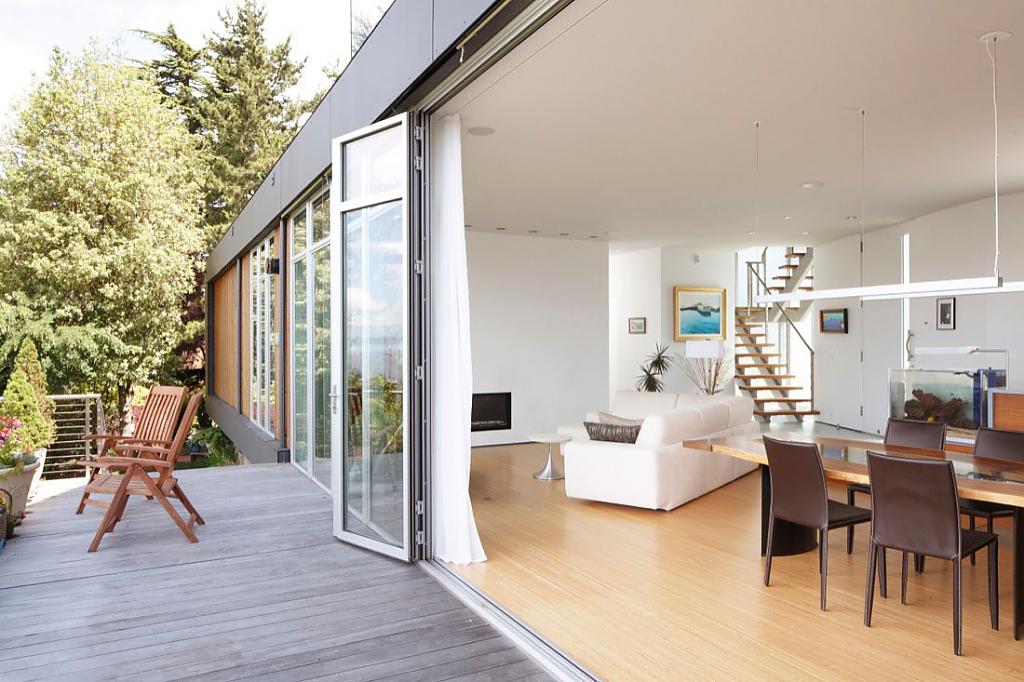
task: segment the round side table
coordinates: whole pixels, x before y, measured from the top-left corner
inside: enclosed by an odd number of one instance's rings
[[[571,440],[570,436],[554,433],[530,434],[529,439],[534,442],[541,443],[546,443],[548,446],[548,453],[546,465],[542,470],[533,474],[534,478],[542,480],[559,480],[564,479],[564,475],[553,462],[553,446],[556,444],[561,445]]]

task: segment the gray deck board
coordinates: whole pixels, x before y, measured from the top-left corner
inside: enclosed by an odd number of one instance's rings
[[[181,483],[208,523],[196,530],[201,542],[191,546],[156,503],[133,497],[121,525],[104,539],[97,554],[85,552],[103,512],[92,507],[76,517],[77,490],[34,505],[27,520],[0,556],[0,669],[4,680],[64,679],[229,680],[248,678],[275,680],[340,679],[547,679],[536,664],[418,568],[340,543],[332,537],[330,501],[317,487],[288,465],[261,465],[181,472]]]

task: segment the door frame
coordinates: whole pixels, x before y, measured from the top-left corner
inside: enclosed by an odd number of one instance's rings
[[[413,494],[412,447],[410,440],[411,399],[417,372],[410,354],[410,294],[413,272],[410,267],[411,201],[411,169],[417,164],[410,162],[412,114],[402,113],[332,139],[332,174],[330,190],[331,334],[331,452],[332,468],[331,481],[334,535],[342,541],[408,562],[415,558],[415,545],[412,528],[412,510],[420,506],[410,498]],[[345,297],[344,234],[343,214],[397,200],[402,202],[403,262],[403,278],[402,349],[403,357],[402,390],[403,397],[402,514],[403,523],[401,545],[394,545],[358,534],[345,528],[345,513],[347,505],[344,467],[348,421],[346,379],[348,371],[344,350],[345,319],[347,312]],[[343,201],[344,164],[342,146],[393,128],[400,128],[406,145],[403,160],[403,184],[400,193],[388,192],[355,200]]]

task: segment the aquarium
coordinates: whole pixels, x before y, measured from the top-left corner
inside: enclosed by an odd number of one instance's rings
[[[969,370],[915,369],[890,369],[890,417],[930,421],[939,421],[947,423],[947,440],[972,443],[979,427],[987,424],[988,389],[993,388],[1003,388],[1006,384],[1006,370],[993,368]]]

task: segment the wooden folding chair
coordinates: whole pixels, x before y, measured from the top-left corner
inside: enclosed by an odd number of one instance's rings
[[[133,436],[124,436],[117,434],[97,434],[83,436],[84,441],[100,441],[99,458],[106,457],[113,446],[120,444],[152,445],[157,444],[167,445],[171,441],[186,394],[185,387],[167,386],[152,386],[139,416]],[[89,486],[102,471],[94,459],[88,459],[75,463],[87,468],[90,473],[86,488],[81,497],[76,514],[81,514],[87,504],[105,507],[105,503],[90,502]],[[128,456],[129,452],[124,452],[124,456]]]
[[[143,496],[155,498],[191,543],[199,542],[192,527],[206,524],[185,495],[173,473],[176,460],[183,450],[202,397],[198,394],[189,399],[172,442],[158,445],[122,444],[113,446],[118,455],[99,458],[97,463],[106,469],[87,485],[89,494],[108,494],[113,496],[109,503],[94,501],[89,503],[105,507],[106,511],[88,551],[95,552],[103,536],[112,531],[123,516],[130,496]],[[169,499],[177,499],[189,513],[188,521],[183,520],[171,504]],[[122,452],[131,452],[136,456],[120,456]]]

